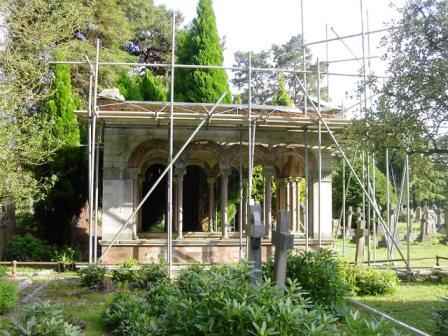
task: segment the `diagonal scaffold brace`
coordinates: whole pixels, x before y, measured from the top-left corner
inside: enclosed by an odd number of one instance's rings
[[[180,156],[202,127],[212,116],[215,110],[227,94],[225,91],[220,97],[208,114],[203,119],[198,125],[183,145],[176,154],[173,159],[168,165],[138,205],[133,212],[125,222],[120,229],[115,235],[98,260],[99,264],[107,254],[112,246],[117,240],[118,236],[122,233],[124,229],[130,225],[133,219],[146,201],[168,172]]]
[[[395,247],[399,253],[405,264],[408,271],[412,273],[412,271],[405,257],[384,221],[382,217],[376,201],[371,198],[371,194],[367,190],[346,155],[333,133],[317,107],[309,95],[299,78],[296,75],[296,79],[302,91],[310,102],[313,108],[317,114],[320,121],[325,128],[331,139],[337,148],[362,190],[364,195],[365,195],[372,206],[384,230],[389,237]],[[371,190],[371,186],[368,182],[368,189]]]

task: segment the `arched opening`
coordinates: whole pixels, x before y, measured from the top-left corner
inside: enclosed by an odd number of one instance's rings
[[[197,165],[188,165],[186,168],[186,173],[183,182],[183,231],[190,232],[203,232],[208,225],[208,200],[206,175],[206,171],[201,167]]]
[[[142,209],[141,230],[144,232],[166,232],[166,228],[167,200],[167,177],[166,175],[151,194],[145,203],[143,204]],[[142,198],[146,194],[160,176],[166,166],[161,164],[153,164],[147,168],[142,185]]]

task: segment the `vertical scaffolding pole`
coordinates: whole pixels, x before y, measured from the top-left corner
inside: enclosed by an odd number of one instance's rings
[[[376,213],[377,212],[373,211],[373,262],[375,265],[376,261],[376,257],[377,237],[377,232],[376,217]],[[376,162],[375,155],[372,155],[372,197],[375,201],[376,203]]]
[[[251,203],[252,181],[252,155],[253,157],[252,148],[252,91],[251,83],[252,77],[252,54],[253,53],[249,52],[248,73],[248,197],[249,203]],[[249,222],[249,217],[248,218],[248,224]],[[248,216],[250,216],[249,211]]]
[[[329,53],[328,34],[328,24],[325,24],[325,31],[326,41],[325,45],[326,51],[326,61],[327,73],[326,77],[327,81],[327,100],[329,103],[330,99],[330,79],[328,74],[329,72],[329,62],[328,64],[329,58]]]
[[[387,227],[390,231],[390,181],[389,160],[389,150],[390,149],[386,148],[385,156],[386,166],[386,217],[387,215],[386,221]],[[388,238],[387,236],[385,237],[387,249],[387,260],[389,263],[391,250]]]
[[[309,168],[308,149],[308,129],[306,126],[304,132],[305,154],[305,213],[304,217],[305,225],[305,251],[308,252],[309,248],[309,190],[308,192],[309,184],[309,176],[308,172]]]
[[[306,67],[307,69],[306,62],[306,51],[304,39],[304,11],[303,0],[301,0],[301,22],[302,42],[302,56],[303,76],[303,84],[306,89],[307,84],[307,80]],[[305,96],[304,97],[304,111],[305,117],[307,114],[307,100]]]
[[[240,145],[239,166],[239,187],[240,189],[239,194],[240,198],[239,213],[239,259],[242,260],[243,240],[243,205],[244,207],[243,202],[244,202],[243,197],[243,172],[242,157],[243,153],[242,146],[242,139],[243,137],[242,132],[242,128],[240,131]]]
[[[346,251],[346,164],[343,158],[342,159],[342,209],[342,213],[343,241],[343,254],[345,257]]]
[[[410,198],[410,170],[409,159],[409,155],[410,154],[406,153],[406,183],[407,205],[407,234],[407,261],[409,268],[410,266],[410,245],[411,225],[412,227],[411,219]]]
[[[321,99],[320,76],[321,75],[320,68],[320,63],[318,58],[317,61],[317,76],[318,98],[318,112],[319,116],[318,123],[318,245],[320,249],[322,246],[321,223],[321,190],[322,168],[322,132],[321,103]]]
[[[175,65],[175,14],[173,11],[172,22],[172,39],[171,62],[171,72],[170,95],[170,108],[169,139],[169,153],[168,158],[170,166],[168,174],[167,217],[167,255],[169,272],[169,276],[172,277],[173,266],[172,263],[172,236],[173,202],[172,204],[173,198],[172,188],[173,186],[173,169],[172,165],[173,155],[174,119],[174,87]]]
[[[97,263],[98,251],[98,214],[99,192],[99,154],[101,139],[101,129],[99,125],[98,140],[98,142],[96,147],[95,162],[95,205],[94,209],[95,213],[94,222],[94,261],[95,265]]]
[[[89,79],[89,97],[88,120],[88,199],[89,221],[89,263],[92,263],[93,249],[92,241],[93,221],[93,207],[92,178],[92,173],[91,169],[92,165],[92,130],[91,126],[92,122],[92,102],[93,80],[93,74],[90,74]]]

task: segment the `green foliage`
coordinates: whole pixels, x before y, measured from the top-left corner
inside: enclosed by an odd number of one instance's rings
[[[285,106],[292,106],[292,101],[288,91],[287,90],[285,86],[285,78],[282,72],[279,75],[277,92],[276,93],[273,99],[273,103],[274,105]]]
[[[134,259],[129,259],[122,264],[119,268],[112,271],[112,278],[115,283],[127,285],[132,288],[139,289],[146,289],[157,284],[165,283],[169,282],[169,279],[167,265],[163,263],[157,264],[147,264],[140,267],[138,261],[136,264]]]
[[[341,263],[333,252],[325,249],[321,249],[316,252],[301,252],[297,254],[289,253],[287,264],[287,278],[296,281],[305,292],[312,302],[327,309],[334,311],[343,303],[343,297],[349,292],[349,288],[347,284],[341,276]],[[264,275],[274,280],[274,266],[273,261],[268,261],[263,267]]]
[[[90,266],[80,271],[82,272],[81,273],[81,285],[87,287],[91,287],[104,288],[106,280],[106,277],[107,271],[105,267],[97,266]]]
[[[393,294],[396,290],[399,280],[395,272],[391,270],[377,270],[360,266],[354,266],[343,263],[341,269],[341,276],[346,282],[350,289],[350,295],[356,295],[360,296],[371,295],[378,295]]]
[[[16,284],[6,280],[0,279],[0,315],[2,315],[9,311],[15,304],[18,301],[17,286]]]
[[[12,236],[5,245],[2,258],[9,261],[13,260],[22,261],[46,261],[50,260],[51,251],[46,243],[42,240],[34,236],[29,233],[22,236],[18,235]]]
[[[339,216],[342,205],[342,185],[343,179],[342,168],[342,164],[338,158],[335,163],[333,160],[333,165],[335,168],[333,171],[332,182],[333,213],[335,217]],[[355,212],[357,207],[362,207],[363,192],[355,178],[352,176],[346,199],[346,207],[351,206]],[[387,199],[386,194],[387,188],[385,175],[376,167],[375,172],[376,193],[377,201],[383,210],[386,209]],[[362,176],[362,169],[361,160],[357,159],[355,162],[354,168],[358,176]],[[391,203],[397,204],[397,196],[391,182],[390,187],[390,191]],[[346,183],[347,183],[350,170],[346,164]]]
[[[0,280],[6,278],[7,276],[8,271],[8,267],[3,265],[0,265]]]
[[[80,336],[84,334],[78,327],[64,320],[62,316],[62,312],[54,307],[54,304],[38,302],[27,309],[23,315],[18,319],[11,317],[9,325],[7,325],[4,335],[9,336],[26,336],[30,335],[37,336]]]
[[[160,76],[155,76],[148,70],[141,75],[130,75],[123,71],[120,74],[117,82],[117,86],[126,100],[141,101],[168,101],[168,93],[164,81],[164,77]]]
[[[341,327],[348,335],[357,336],[367,336],[390,335],[399,336],[403,334],[394,329],[392,325],[384,319],[378,320],[372,318],[369,320],[365,317],[363,317],[356,311],[347,315],[344,322]]]
[[[197,16],[188,30],[180,34],[177,53],[177,63],[185,64],[208,65],[215,65],[219,66],[223,64],[223,54],[219,36],[217,31],[216,20],[212,4],[212,0],[199,0],[197,8]],[[175,77],[175,101],[214,103],[222,94],[227,93],[222,102],[223,103],[230,103],[232,99],[225,70],[219,69],[177,69]]]
[[[121,267],[125,268],[129,268],[136,267],[140,266],[140,264],[138,260],[133,258],[128,258],[121,263]]]
[[[439,309],[434,312],[434,321],[436,325],[436,331],[435,335],[438,336],[448,335],[448,298],[443,298],[443,307]]]

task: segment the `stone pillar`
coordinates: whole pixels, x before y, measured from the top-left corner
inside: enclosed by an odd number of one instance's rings
[[[209,201],[208,213],[209,219],[209,230],[210,232],[214,232],[214,210],[215,204],[214,206],[215,201],[214,196],[214,188],[216,179],[214,178],[207,178],[208,187]]]
[[[182,241],[183,237],[183,179],[186,172],[186,168],[184,167],[176,167],[176,174],[178,182],[177,185],[177,239]]]
[[[222,235],[221,239],[228,239],[228,216],[227,212],[228,192],[228,179],[231,171],[230,168],[222,168],[221,171],[221,227]]]
[[[297,228],[297,183],[295,179],[291,179],[289,183],[290,183],[290,223],[291,229],[294,233],[294,231],[298,231]]]
[[[272,202],[271,204],[272,198],[272,178],[274,174],[274,169],[271,167],[265,167],[264,170],[264,217],[265,231],[266,229],[265,236],[267,239],[271,239],[272,227],[271,223],[272,215]]]
[[[322,171],[321,191],[320,195],[321,203],[320,213],[321,225],[321,235],[322,239],[332,239],[332,190],[331,171]],[[319,226],[318,221],[318,210],[319,212],[318,199],[319,194],[318,187],[318,175],[316,171],[313,175],[312,187],[313,186],[312,196],[313,226],[313,238],[318,239]]]
[[[297,201],[296,220],[296,230],[297,232],[301,232],[301,214],[300,191],[300,180],[299,178],[296,182],[296,195]]]
[[[243,187],[243,191],[242,198],[243,196],[242,203],[242,216],[243,220],[242,224],[243,230],[245,230],[247,225],[247,221],[248,215],[247,217],[248,201],[248,181],[247,179],[243,179],[243,184],[242,182]]]

